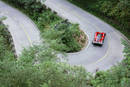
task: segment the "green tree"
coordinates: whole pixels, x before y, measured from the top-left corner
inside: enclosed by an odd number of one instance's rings
[[[87,81],[89,81],[91,76],[89,73],[87,73],[85,69],[79,66],[70,66],[69,64],[65,63],[58,62],[59,58],[56,56],[54,56],[58,54],[54,52],[53,49],[41,46],[43,47],[35,46],[25,51],[23,53],[17,61],[6,59],[4,61],[0,61],[0,83],[1,87],[84,87],[88,86]]]

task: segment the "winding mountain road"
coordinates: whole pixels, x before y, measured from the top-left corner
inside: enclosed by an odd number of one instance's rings
[[[78,23],[79,24],[81,29],[88,35],[89,43],[86,48],[85,48],[81,51],[77,53],[73,53],[69,54],[68,59],[69,59],[69,63],[73,65],[80,65],[84,66],[87,70],[91,72],[95,72],[97,70],[95,69],[104,70],[109,69],[110,67],[114,65],[118,62],[120,62],[123,58],[123,54],[122,52],[124,47],[123,46],[121,43],[121,38],[122,38],[121,34],[116,31],[113,27],[107,24],[100,19],[99,19],[96,17],[85,11],[70,3],[66,0],[46,0],[45,4],[49,9],[50,7],[53,11],[57,12],[58,15],[74,23]],[[103,47],[93,46],[91,43],[94,37],[94,33],[97,31],[102,32],[106,32],[107,35]]]
[[[4,21],[4,24],[8,25],[8,29],[10,32],[12,36],[16,52],[17,57],[18,56],[20,55],[22,50],[24,49],[22,48],[26,48],[33,45],[34,44],[36,44],[40,42],[40,33],[34,23],[25,15],[16,9],[6,4],[1,1],[0,2],[0,17],[4,16],[8,18]]]
[[[68,54],[68,62],[72,65],[81,65],[85,67],[85,69],[89,71],[90,72],[95,72],[96,69],[103,70],[109,69],[112,66],[119,62],[123,59],[123,54],[122,52],[124,47],[121,43],[121,39],[122,37],[120,33],[119,33],[112,27],[96,17],[81,9],[72,4],[65,0],[46,0],[45,3],[45,5],[58,13],[58,15],[74,23],[78,23],[79,24],[81,29],[85,32],[88,37],[89,41],[88,45],[81,51],[76,53],[72,53]],[[32,45],[33,43],[41,41],[40,40],[40,36],[39,32],[37,28],[31,20],[26,16],[22,13],[15,9],[0,1],[0,16],[5,16],[8,18],[3,22],[8,25],[9,25],[9,31],[11,32],[15,46],[16,52],[19,55],[24,47],[27,47]],[[106,32],[107,35],[105,41],[104,45],[102,47],[94,46],[91,43],[94,37],[94,33],[97,31],[102,32]]]

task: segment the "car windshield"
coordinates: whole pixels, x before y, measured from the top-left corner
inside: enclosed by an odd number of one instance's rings
[[[99,41],[101,39],[102,35],[100,34],[98,34],[97,37],[97,41]]]

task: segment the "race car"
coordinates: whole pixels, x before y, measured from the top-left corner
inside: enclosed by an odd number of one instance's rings
[[[102,46],[103,45],[106,34],[107,33],[101,32],[96,32],[95,35],[94,39],[92,43],[94,45],[98,45]]]

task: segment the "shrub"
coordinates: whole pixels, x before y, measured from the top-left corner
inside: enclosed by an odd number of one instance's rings
[[[13,59],[14,57],[14,55],[12,51],[11,50],[11,46],[10,45],[8,33],[5,31],[6,26],[1,22],[3,20],[3,17],[2,20],[0,18],[0,61],[3,61],[5,58],[10,57],[10,59]]]
[[[43,46],[35,46],[29,49],[24,50],[23,54],[19,57],[19,60],[15,61],[10,60],[6,59],[4,61],[0,61],[0,86],[3,87],[42,87],[46,86],[51,87],[85,87],[89,85],[89,84],[86,83],[86,81],[90,80],[90,76],[92,76],[88,73],[86,73],[85,69],[79,66],[70,66],[69,64],[57,62],[59,59],[56,55],[59,54],[52,49],[45,45],[41,45]]]

